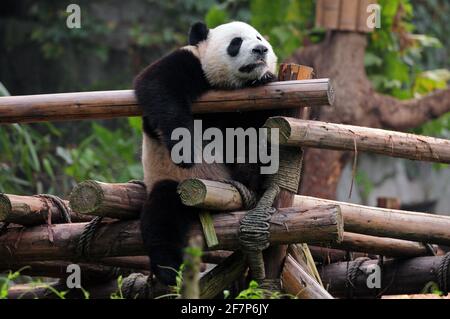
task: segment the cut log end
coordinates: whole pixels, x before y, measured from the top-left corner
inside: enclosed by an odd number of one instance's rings
[[[0,194],[0,221],[5,221],[12,211],[12,206],[11,202],[8,197],[4,194]]]
[[[330,106],[334,106],[335,100],[335,92],[331,81],[330,81],[327,92],[328,102],[328,103]]]
[[[73,210],[81,214],[89,214],[95,212],[101,204],[104,198],[104,194],[101,187],[98,182],[89,180],[76,185],[70,195],[70,205]]]
[[[272,117],[268,119],[267,119],[263,127],[269,129],[269,131],[272,129],[275,128],[279,129],[279,143],[282,144],[286,144],[289,140],[291,136],[291,127],[287,119],[288,118],[280,117]],[[269,133],[269,137],[270,135],[270,131]]]
[[[205,200],[206,195],[207,191],[205,184],[201,181],[197,179],[189,179],[182,182],[178,187],[177,191],[183,204],[187,206],[196,206],[202,204]]]

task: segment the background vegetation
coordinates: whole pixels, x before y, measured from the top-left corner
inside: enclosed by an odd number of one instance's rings
[[[146,65],[174,48],[184,45],[188,26],[194,21],[205,20],[210,27],[235,19],[249,22],[268,37],[281,59],[288,57],[299,47],[321,41],[325,35],[324,31],[314,28],[314,0],[231,0],[119,1],[78,1],[82,11],[82,28],[70,30],[65,27],[67,1],[49,1],[8,0],[3,2],[0,17],[0,80],[8,90],[0,86],[0,95],[12,95],[95,90],[129,89],[135,74]],[[139,160],[141,123],[137,118],[90,122],[91,121],[0,126],[0,192],[25,194],[48,193],[67,195],[77,181],[88,179],[119,182],[143,178]],[[368,73],[376,89],[399,98],[408,98],[425,94],[435,89],[445,87],[450,77],[447,69],[450,65],[450,25],[447,21],[450,3],[436,0],[378,0],[382,7],[382,28],[371,34],[365,61]],[[449,136],[450,114],[416,129],[420,134]]]

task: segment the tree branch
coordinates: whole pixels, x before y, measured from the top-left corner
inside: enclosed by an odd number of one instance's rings
[[[402,101],[392,97],[380,94],[374,94],[374,107],[379,110],[379,119],[382,127],[398,130],[407,130],[421,125],[430,120],[435,119],[450,111],[450,88],[443,90],[439,90],[421,98]]]

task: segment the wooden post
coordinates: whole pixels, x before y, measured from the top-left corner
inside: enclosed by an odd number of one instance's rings
[[[337,150],[370,152],[372,153],[415,160],[445,163],[450,163],[450,140],[417,135],[407,133],[371,128],[340,124],[320,122],[321,121],[309,121],[283,117],[272,117],[266,121],[264,127],[271,128],[278,128],[280,131],[280,144],[290,146],[323,148]]]
[[[236,251],[222,262],[206,274],[200,279],[200,299],[210,299],[214,298],[218,296],[229,286],[241,276],[242,276],[246,269],[247,268],[244,256],[240,251]]]
[[[290,174],[292,169],[291,166],[295,165],[299,166],[295,169],[300,172],[302,163],[303,153],[300,149],[297,151],[291,148],[285,148],[281,147],[280,152],[280,166],[276,175],[271,182],[279,184],[280,192],[275,201],[273,207],[278,208],[291,207],[298,189],[300,177],[296,180],[294,176],[284,176]],[[270,247],[264,251],[264,258],[266,277],[268,279],[279,279],[283,268],[283,264],[286,257],[287,246],[280,246],[278,247]],[[313,75],[313,69],[309,67],[295,64],[281,64],[279,70],[278,79],[282,81],[311,79]],[[291,111],[292,116],[301,117],[302,107]],[[286,184],[295,184],[295,190],[290,189],[283,184],[290,178],[294,182]],[[307,267],[304,272],[308,273],[310,271]],[[289,162],[284,157],[290,156]],[[304,249],[308,250],[307,245]],[[304,107],[309,105],[300,105]]]
[[[142,110],[138,107],[133,90],[125,90],[121,91],[106,91],[50,94],[0,97],[0,124],[9,123],[28,123],[46,121],[60,121],[90,119],[101,119],[130,116],[142,116]],[[318,79],[315,80],[276,82],[264,86],[239,90],[209,91],[193,103],[192,109],[194,113],[204,113],[249,111],[269,109],[275,109],[296,108],[303,105],[316,106],[331,105],[335,99],[329,79]]]
[[[377,206],[381,208],[394,209],[399,210],[401,207],[401,203],[399,198],[393,197],[378,197],[377,200]]]
[[[37,226],[24,229],[17,227],[10,228],[7,232],[0,236],[0,255],[5,261],[14,260],[26,261],[33,260],[37,261],[54,260],[73,260],[76,256],[76,247],[79,239],[87,223],[73,223],[53,225],[50,231],[47,226]],[[328,243],[341,241],[343,234],[343,223],[339,208],[335,206],[326,206],[307,211],[299,215],[299,209],[293,208],[280,209],[279,213],[273,215],[271,221],[270,243],[275,245],[301,242],[312,243]],[[101,223],[98,227],[90,243],[89,257],[93,259],[118,256],[140,256],[145,254],[140,231],[139,220]],[[212,250],[233,250],[239,247],[238,235],[239,231],[239,222],[246,212],[235,212],[213,215],[213,222],[219,242]],[[191,231],[191,235],[202,235],[201,225],[195,224]],[[53,243],[49,241],[49,230],[53,237]]]
[[[60,223],[65,221],[59,208],[52,201],[42,197],[34,196],[24,196],[5,194],[0,194],[0,222],[4,222],[18,224],[28,226],[43,224],[48,222],[49,213],[51,216],[51,223]],[[91,220],[93,216],[82,215],[75,212],[70,209],[68,201],[63,201],[68,208],[72,222],[85,222]]]
[[[334,299],[312,276],[301,267],[291,255],[287,255],[281,276],[283,287],[286,293],[293,295],[301,299]]]

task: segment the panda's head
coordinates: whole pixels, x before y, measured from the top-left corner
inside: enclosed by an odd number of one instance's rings
[[[239,88],[250,82],[260,79],[268,71],[275,74],[277,58],[273,51],[272,47],[269,43],[258,31],[248,24],[241,22],[233,22],[220,25],[212,29],[208,29],[205,24],[199,22],[192,26],[189,35],[189,44],[194,47],[196,53],[201,63],[204,73],[211,85],[223,88]]]

